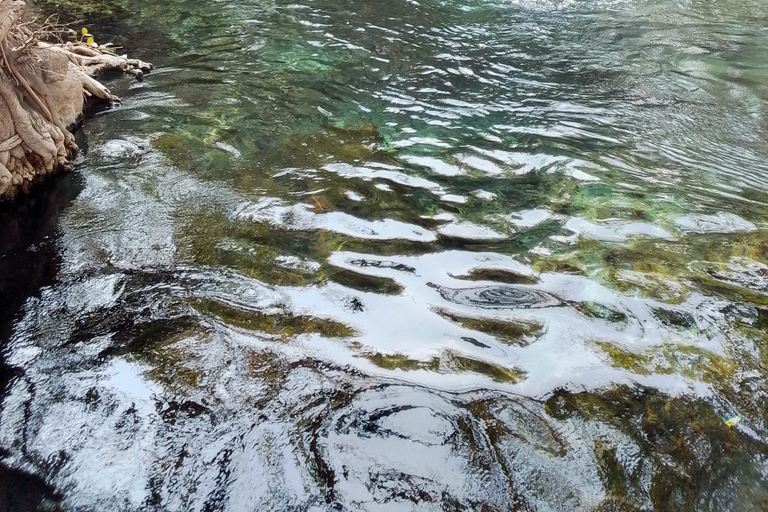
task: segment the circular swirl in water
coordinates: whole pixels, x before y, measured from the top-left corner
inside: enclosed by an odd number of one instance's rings
[[[487,309],[524,309],[559,306],[561,302],[556,298],[546,293],[531,289],[506,285],[497,285],[472,288],[453,289],[440,287],[438,291],[444,299],[454,303]]]

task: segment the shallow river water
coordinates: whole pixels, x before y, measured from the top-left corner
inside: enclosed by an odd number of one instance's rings
[[[76,172],[42,188],[34,203],[3,210],[0,248],[4,396],[0,410],[1,473],[41,487],[46,507],[80,511],[418,510],[625,511],[754,511],[768,509],[768,3],[759,0],[630,1],[362,0],[120,0],[112,20],[90,28],[97,41],[112,40],[158,67],[143,82],[108,76],[108,84],[125,102],[86,121],[82,135],[87,145]]]

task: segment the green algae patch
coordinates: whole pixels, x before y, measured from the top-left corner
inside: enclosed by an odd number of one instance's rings
[[[585,275],[585,268],[577,261],[562,255],[558,257],[552,257],[539,259],[534,264],[534,269],[540,273],[558,273],[576,275]]]
[[[759,355],[759,362],[763,369],[768,368],[768,325],[765,324],[768,317],[768,310],[760,310],[758,322],[754,325],[737,325],[738,331],[746,337],[754,346],[757,350]]]
[[[330,255],[337,251],[346,250],[352,252],[374,252],[380,256],[422,254],[431,247],[431,242],[412,241],[403,239],[389,240],[371,240],[357,238],[327,230],[294,230],[277,227],[266,221],[239,221],[228,216],[223,211],[212,209],[192,212],[179,219],[180,224],[177,229],[177,250],[180,257],[196,264],[213,267],[222,267],[235,270],[240,274],[275,286],[297,286],[320,285],[333,281],[357,290],[393,295],[401,293],[403,288],[395,281],[386,277],[366,275],[325,263]],[[280,259],[287,257],[295,259],[296,265],[281,264]],[[326,208],[326,201],[318,199],[321,208]]]
[[[127,344],[113,347],[102,353],[100,357],[120,356],[140,362],[148,366],[147,377],[162,385],[167,389],[179,393],[198,387],[204,374],[199,363],[199,356],[193,347],[195,344],[204,343],[209,333],[205,327],[196,322],[194,317],[184,317],[154,320],[144,323],[137,323],[125,330],[118,338],[125,337]]]
[[[768,295],[754,291],[734,283],[725,282],[708,276],[702,276],[701,275],[690,278],[706,294],[722,297],[732,302],[744,302],[763,307],[768,306]]]
[[[540,273],[551,272],[584,275],[620,292],[653,299],[670,304],[679,304],[685,301],[693,290],[698,290],[707,295],[721,297],[733,302],[746,302],[761,306],[768,306],[768,295],[740,281],[745,279],[739,273],[739,261],[751,261],[758,265],[765,265],[768,260],[768,230],[759,230],[748,234],[738,233],[725,235],[705,234],[690,234],[680,241],[634,239],[625,244],[606,244],[591,240],[579,240],[569,252],[564,253],[556,249],[552,255],[534,257],[533,269]]]
[[[652,349],[645,353],[640,354],[625,350],[609,342],[599,342],[595,344],[609,357],[614,367],[625,369],[639,375],[647,376],[653,374],[678,375],[688,378],[722,386],[732,379],[738,367],[737,363],[732,359],[718,355],[698,347],[668,343]]]
[[[507,344],[522,347],[527,346],[536,341],[540,336],[544,334],[544,327],[541,323],[504,320],[486,317],[482,318],[462,316],[444,309],[438,309],[434,311],[441,316],[468,329],[485,333],[494,337],[500,341]]]
[[[656,272],[645,272],[630,270],[619,270],[615,272],[608,271],[604,274],[606,278],[605,283],[626,294],[633,294],[657,300],[669,304],[681,304],[690,294],[690,287],[684,282]]]
[[[199,357],[192,351],[185,349],[183,340],[192,339],[201,333],[188,332],[175,339],[170,339],[155,346],[151,356],[144,358],[152,363],[148,375],[152,380],[161,383],[169,389],[179,389],[180,385],[185,389],[194,389],[199,386],[203,375],[203,370],[195,365]]]
[[[185,216],[184,221],[178,229],[178,252],[184,258],[205,266],[230,268],[245,276],[257,279],[268,284],[280,286],[303,286],[322,282],[324,277],[311,267],[295,268],[279,265],[276,260],[284,254],[285,233],[280,230],[273,230],[265,223],[239,223],[232,221],[222,211],[213,211],[201,211]],[[292,249],[303,249],[302,244],[292,244]]]
[[[195,141],[190,137],[186,137],[178,133],[166,132],[151,140],[151,144],[154,148],[160,151],[167,156],[171,156],[188,151],[189,146],[195,144]]]
[[[395,153],[388,147],[377,126],[371,123],[361,122],[357,124],[350,123],[327,126],[316,131],[303,130],[295,133],[282,141],[280,151],[294,166],[301,167],[318,168],[329,162],[361,163],[375,161],[396,165]]]
[[[768,296],[742,282],[745,278],[739,274],[739,261],[751,261],[758,265],[765,265],[768,233],[762,231],[747,234],[732,234],[723,240],[723,236],[704,235],[690,236],[683,242],[636,239],[625,245],[605,244],[590,240],[580,240],[570,252],[535,258],[533,266],[537,272],[552,272],[584,275],[624,294],[632,294],[671,304],[679,304],[685,301],[693,290],[698,290],[707,295],[721,297],[733,302],[746,302],[761,306],[768,306]]]
[[[453,366],[461,371],[479,374],[487,376],[496,382],[503,383],[515,383],[519,382],[525,378],[525,373],[519,370],[506,367],[485,361],[451,353],[449,356],[449,367]]]
[[[450,276],[456,279],[476,281],[491,281],[508,284],[516,285],[520,284],[531,285],[538,283],[539,280],[534,276],[516,272],[511,270],[490,268],[476,268],[471,270],[468,274],[460,276]]]
[[[738,368],[737,363],[733,360],[694,346],[665,344],[661,348],[659,353],[663,359],[663,363],[657,367],[657,373],[663,373],[678,374],[691,379],[696,379],[722,386],[733,378]]]
[[[363,356],[378,367],[389,370],[411,371],[422,370],[443,374],[460,373],[472,373],[486,376],[499,383],[516,383],[522,381],[526,375],[523,371],[458,354],[451,351],[447,351],[438,356],[426,361],[412,359],[402,354],[386,354],[376,353]]]
[[[658,319],[664,326],[670,326],[692,331],[697,329],[696,322],[692,315],[684,311],[665,308],[654,308],[652,311],[654,317]]]
[[[276,355],[266,351],[261,351],[247,350],[245,354],[245,366],[248,377],[260,380],[273,388],[278,388],[286,379],[288,372],[282,360]]]
[[[439,360],[435,359],[429,362],[425,362],[411,359],[404,355],[400,354],[391,354],[387,355],[379,353],[376,353],[365,357],[375,365],[381,368],[389,370],[394,370],[398,369],[404,371],[426,370],[435,371],[439,368],[439,364],[436,365],[432,363]]]
[[[361,291],[370,292],[387,295],[398,295],[403,292],[403,288],[393,280],[389,278],[378,276],[372,276],[358,273],[348,269],[327,266],[326,271],[326,277],[330,280],[347,287]]]
[[[639,375],[647,376],[652,372],[647,368],[651,363],[651,359],[643,355],[624,350],[613,344],[608,342],[599,342],[595,344],[611,359],[613,366],[627,370]]]
[[[353,329],[339,322],[332,320],[303,315],[292,315],[287,313],[269,314],[256,311],[247,311],[212,300],[197,299],[192,304],[198,311],[214,315],[225,323],[243,329],[278,337],[284,341],[299,335],[312,333],[328,338],[347,338],[356,334]]]
[[[585,301],[585,302],[574,303],[574,308],[586,316],[593,318],[599,319],[614,323],[626,323],[628,319],[626,314],[610,307],[596,302]]]
[[[616,510],[637,510],[638,496],[650,501],[651,507],[645,506],[638,510],[698,510],[702,495],[709,496],[733,492],[733,484],[740,482],[763,482],[761,462],[768,454],[764,444],[726,425],[723,419],[724,411],[705,400],[692,397],[671,397],[651,388],[622,386],[593,392],[570,393],[563,390],[556,391],[544,402],[544,410],[549,417],[559,421],[602,424],[592,429],[604,428],[617,429],[623,436],[596,436],[593,447],[610,503],[629,503],[633,506]],[[752,506],[757,497],[761,503],[768,503],[768,489],[763,485],[740,489],[733,497],[737,500],[734,510],[760,510]],[[637,452],[629,459],[617,456],[617,451],[622,445],[622,439],[631,439]],[[614,510],[609,507],[599,510]]]
[[[542,450],[554,457],[562,457],[567,455],[568,445],[561,433],[554,429],[538,404],[532,408],[526,401],[508,396],[503,398],[497,397],[474,400],[466,406],[474,418],[481,420],[486,433],[494,446],[500,446],[504,439],[510,440],[514,439],[521,440],[538,450]],[[476,438],[470,435],[470,439]]]

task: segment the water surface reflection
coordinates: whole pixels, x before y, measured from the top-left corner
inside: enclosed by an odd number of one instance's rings
[[[117,78],[111,85],[126,101],[85,125],[91,148],[81,172],[85,187],[59,220],[59,277],[26,303],[5,351],[8,362],[23,371],[11,381],[0,428],[6,463],[39,475],[61,492],[72,510],[198,510],[764,510],[768,505],[766,428],[768,281],[768,146],[766,140],[768,12],[762,2],[554,1],[349,2],[337,0],[204,2],[199,0],[121,1],[131,17],[108,26],[118,41],[159,67],[140,84]],[[739,414],[744,421],[732,428],[723,420]]]

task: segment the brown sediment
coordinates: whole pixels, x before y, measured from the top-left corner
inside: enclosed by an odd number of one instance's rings
[[[118,55],[92,44],[76,41],[50,43],[43,40],[48,35],[55,35],[56,29],[21,21],[27,6],[23,0],[0,0],[0,200],[9,198],[21,189],[26,190],[30,184],[42,177],[71,170],[71,161],[78,149],[70,130],[81,116],[87,98],[114,103],[121,101],[93,77],[99,73],[110,70],[117,70],[140,77],[151,68],[150,64]]]

